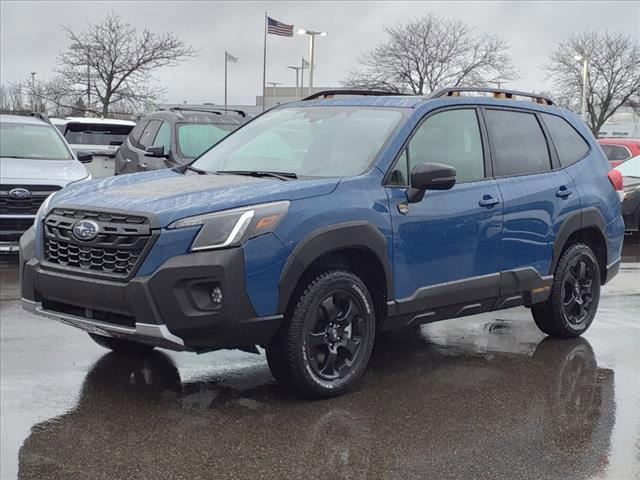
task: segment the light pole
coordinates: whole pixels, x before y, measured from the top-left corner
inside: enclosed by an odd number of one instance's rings
[[[273,105],[271,106],[275,106],[276,104],[276,86],[282,84],[282,82],[265,82],[268,84],[272,86],[272,93]]]
[[[583,67],[582,76],[582,95],[581,114],[584,121],[586,122],[588,121],[587,114],[587,91],[588,71],[589,57],[585,55],[575,55],[574,58],[577,62],[581,62]]]
[[[299,29],[297,33],[301,35],[305,35],[305,34],[309,36],[309,56],[310,60],[309,73],[309,80],[308,95],[312,94],[313,83],[314,61],[314,49],[315,37],[318,35],[322,37],[328,36],[326,32],[314,31],[303,29]]]
[[[298,96],[299,78],[299,73],[302,68],[300,65],[300,67],[296,66],[287,66],[287,68],[294,70],[295,70],[296,74],[296,96]]]
[[[35,87],[35,76],[37,72],[30,72],[31,78],[31,109],[35,111],[35,94],[36,96]]]

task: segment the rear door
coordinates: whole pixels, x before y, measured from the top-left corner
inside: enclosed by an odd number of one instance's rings
[[[502,235],[500,269],[503,274],[503,294],[522,290],[521,285],[512,285],[531,273],[536,273],[542,276],[548,275],[553,252],[553,245],[562,221],[575,210],[580,208],[580,200],[571,176],[561,169],[554,149],[548,140],[548,134],[538,113],[532,111],[494,108],[484,108],[483,113],[488,131],[494,172],[503,200],[503,230]],[[520,273],[512,276],[507,272]]]

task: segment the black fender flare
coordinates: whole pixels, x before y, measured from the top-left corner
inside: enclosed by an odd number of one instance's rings
[[[602,235],[605,240],[605,248],[608,259],[609,247],[607,237],[605,230],[605,221],[600,211],[594,207],[589,207],[574,211],[563,222],[560,227],[553,246],[553,255],[549,270],[549,274],[553,275],[561,254],[568,239],[572,234],[579,230],[586,228],[596,228]],[[607,260],[605,257],[605,265]]]
[[[387,241],[385,237],[377,227],[368,221],[351,221],[335,224],[315,230],[298,243],[288,258],[279,280],[279,291],[278,312],[283,313],[300,279],[306,270],[315,260],[328,253],[349,248],[357,248],[367,250],[378,258],[384,270],[386,288],[389,295],[393,293],[393,272],[387,249]]]

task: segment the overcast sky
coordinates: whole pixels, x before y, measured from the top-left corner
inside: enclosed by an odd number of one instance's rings
[[[264,11],[277,20],[303,28],[328,31],[327,37],[317,39],[314,86],[337,86],[356,59],[370,47],[384,40],[383,26],[430,13],[462,20],[476,27],[478,31],[497,34],[509,40],[512,55],[522,72],[522,78],[507,86],[519,90],[540,90],[546,87],[540,67],[557,41],[566,35],[587,28],[618,30],[640,36],[640,2],[591,1],[571,2],[390,2],[310,2],[116,1],[57,1],[35,2],[1,0],[0,7],[0,80],[6,82],[27,78],[32,71],[37,71],[37,78],[50,78],[53,74],[57,54],[69,43],[59,25],[69,25],[81,29],[89,22],[97,22],[110,10],[116,10],[136,26],[159,32],[171,31],[200,50],[199,55],[175,67],[158,71],[159,82],[166,90],[165,101],[195,103],[223,101],[224,49],[240,59],[229,67],[229,104],[255,104],[255,94],[261,93]],[[295,72],[286,68],[287,65],[299,65],[301,56],[307,56],[308,42],[306,36],[280,37],[268,35],[268,80],[295,85]]]

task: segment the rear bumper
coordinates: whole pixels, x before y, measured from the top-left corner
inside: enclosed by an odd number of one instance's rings
[[[153,274],[123,282],[86,277],[80,274],[52,270],[33,256],[33,231],[21,239],[20,276],[24,308],[32,312],[93,333],[122,338],[176,350],[208,351],[223,348],[236,348],[269,343],[280,325],[282,315],[258,318],[245,292],[243,252],[240,248],[187,254],[173,257],[162,264]],[[216,305],[210,293],[217,287],[222,291],[222,302]]]

